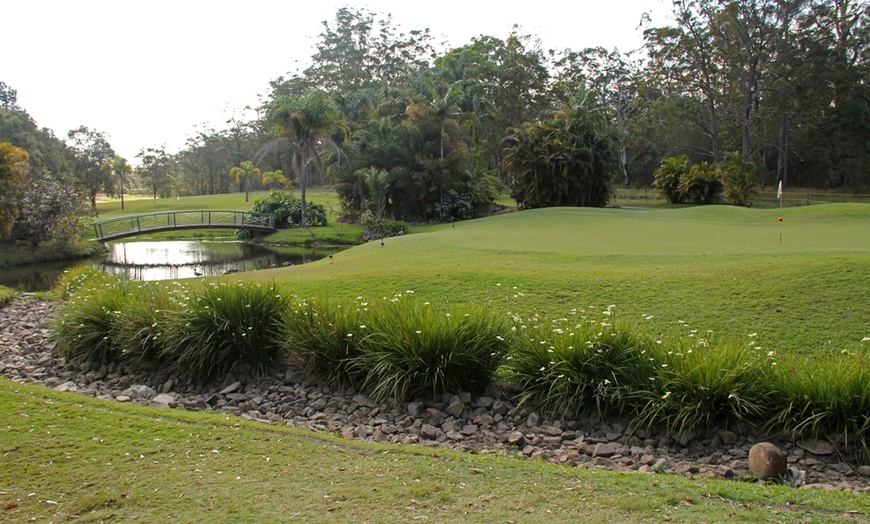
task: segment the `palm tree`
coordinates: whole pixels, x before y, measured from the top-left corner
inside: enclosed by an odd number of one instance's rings
[[[245,194],[246,202],[249,201],[250,178],[254,176],[258,178],[262,176],[260,170],[255,167],[253,162],[249,161],[240,162],[240,166],[232,168],[229,174],[231,177],[235,177],[236,183],[240,183],[241,179],[244,179]]]
[[[120,185],[121,211],[125,209],[124,204],[124,197],[125,175],[129,176],[132,173],[133,169],[127,162],[125,158],[116,155],[111,161],[105,162],[101,165],[101,169],[108,170],[111,174],[119,177]]]
[[[323,163],[321,159],[322,147],[327,146],[339,150],[331,137],[331,133],[341,127],[336,107],[332,100],[322,91],[312,90],[296,98],[282,97],[276,100],[268,110],[267,121],[277,138],[262,148],[258,156],[282,143],[289,145],[292,160],[291,167],[298,175],[302,208],[301,225],[306,228],[307,223],[306,214],[307,210],[306,191],[309,181],[308,171],[310,163],[323,172]]]
[[[265,187],[269,187],[273,185],[279,185],[286,188],[288,181],[284,175],[282,170],[276,170],[274,171],[269,171],[262,173],[262,181]]]

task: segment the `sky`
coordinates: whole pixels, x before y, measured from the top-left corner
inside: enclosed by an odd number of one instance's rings
[[[505,39],[517,23],[521,33],[539,37],[542,49],[581,49],[595,45],[626,52],[642,46],[642,31],[638,26],[645,11],[657,26],[668,24],[669,0],[566,0],[504,1],[316,0],[247,0],[232,2],[221,0],[11,0],[2,7],[4,55],[0,65],[0,80],[17,91],[18,105],[26,109],[39,126],[52,129],[59,138],[80,125],[105,132],[116,153],[137,164],[136,156],[142,148],[165,146],[169,153],[177,152],[198,129],[224,129],[228,119],[245,120],[254,115],[243,108],[258,106],[271,81],[309,66],[324,21],[334,22],[336,10],[344,6],[391,15],[394,27],[404,32],[429,28],[436,44],[446,42],[451,48],[465,45],[480,34]]]

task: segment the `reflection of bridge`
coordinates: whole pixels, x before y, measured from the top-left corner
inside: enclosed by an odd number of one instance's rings
[[[100,221],[93,223],[97,241],[105,242],[137,235],[177,230],[204,229],[218,228],[227,229],[245,230],[254,232],[271,233],[275,232],[274,223],[274,217],[255,214],[248,212],[212,210],[158,212],[134,215]]]

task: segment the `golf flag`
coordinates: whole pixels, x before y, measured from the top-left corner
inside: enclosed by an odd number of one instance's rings
[[[780,180],[778,186],[777,194],[777,198],[780,199],[782,198],[782,180]]]

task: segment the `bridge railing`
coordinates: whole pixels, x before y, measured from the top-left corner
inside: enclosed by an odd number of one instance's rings
[[[267,230],[274,228],[274,216],[260,215],[248,212],[219,210],[188,210],[151,213],[127,216],[99,221],[93,224],[97,240],[118,238],[151,232],[166,231],[177,229],[216,228],[257,229]]]

